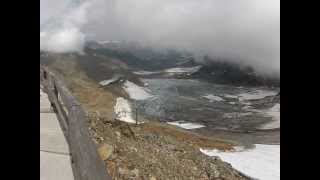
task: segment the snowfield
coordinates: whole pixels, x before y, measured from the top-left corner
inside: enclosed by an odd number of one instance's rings
[[[201,96],[207,99],[211,102],[216,101],[226,101],[224,99],[218,96],[216,96],[211,94],[207,94],[209,95]]]
[[[205,127],[205,126],[200,124],[187,122],[183,121],[176,121],[172,122],[166,122],[171,125],[177,126],[184,129],[196,129]]]
[[[234,151],[224,152],[216,150],[217,149],[211,150],[205,150],[200,148],[201,152],[209,156],[216,156],[220,157],[224,161],[229,163],[236,169],[250,177],[255,178],[262,180],[280,180],[280,145],[268,145],[256,144],[254,149],[244,150],[239,148]]]
[[[136,122],[132,117],[132,110],[128,101],[125,99],[121,97],[118,97],[116,100],[116,104],[114,108],[114,111],[118,120],[129,123],[136,123]]]
[[[131,99],[139,100],[143,100],[153,97],[149,92],[148,94],[148,89],[139,86],[134,83],[130,82],[131,81],[126,81],[123,86],[123,89],[127,92]]]

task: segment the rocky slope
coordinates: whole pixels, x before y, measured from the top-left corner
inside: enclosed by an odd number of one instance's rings
[[[226,142],[218,139],[205,137],[188,132],[166,124],[163,124],[140,117],[145,123],[138,125],[129,124],[116,120],[114,115],[113,108],[115,104],[115,99],[120,96],[126,96],[122,91],[103,89],[97,84],[98,75],[90,74],[94,72],[84,68],[90,68],[82,63],[77,55],[72,54],[64,55],[53,55],[48,54],[41,57],[45,57],[41,62],[63,75],[68,86],[74,95],[85,107],[88,112],[89,121],[88,124],[92,137],[99,147],[100,156],[106,163],[107,170],[114,179],[165,179],[249,179],[242,174],[234,169],[228,164],[216,157],[210,157],[203,154],[199,151],[199,148],[214,148],[222,150],[231,150],[235,144],[231,142]],[[121,70],[121,73],[131,73],[124,67],[111,60],[106,68],[112,74]],[[110,68],[113,66],[117,68]],[[132,75],[133,80],[135,76]],[[90,78],[95,77],[96,79]]]

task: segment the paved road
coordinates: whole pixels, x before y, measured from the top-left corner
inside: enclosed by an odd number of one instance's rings
[[[69,153],[68,145],[61,129],[59,123],[55,114],[50,108],[50,103],[46,94],[40,89],[40,180],[72,180],[74,179],[72,171],[71,163]]]

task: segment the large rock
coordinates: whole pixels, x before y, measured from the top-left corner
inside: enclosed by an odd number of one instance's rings
[[[110,145],[106,144],[102,144],[98,149],[99,154],[102,160],[107,160],[109,158],[113,151],[113,147]]]

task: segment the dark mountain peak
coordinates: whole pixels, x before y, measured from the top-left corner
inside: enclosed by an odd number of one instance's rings
[[[204,57],[203,63],[204,65],[199,71],[193,74],[194,77],[206,80],[207,81],[219,83],[224,83],[245,86],[265,86],[280,87],[280,80],[275,78],[268,77],[262,76],[255,72],[253,68],[249,66],[245,66],[232,62],[220,59],[214,60],[208,57]]]

